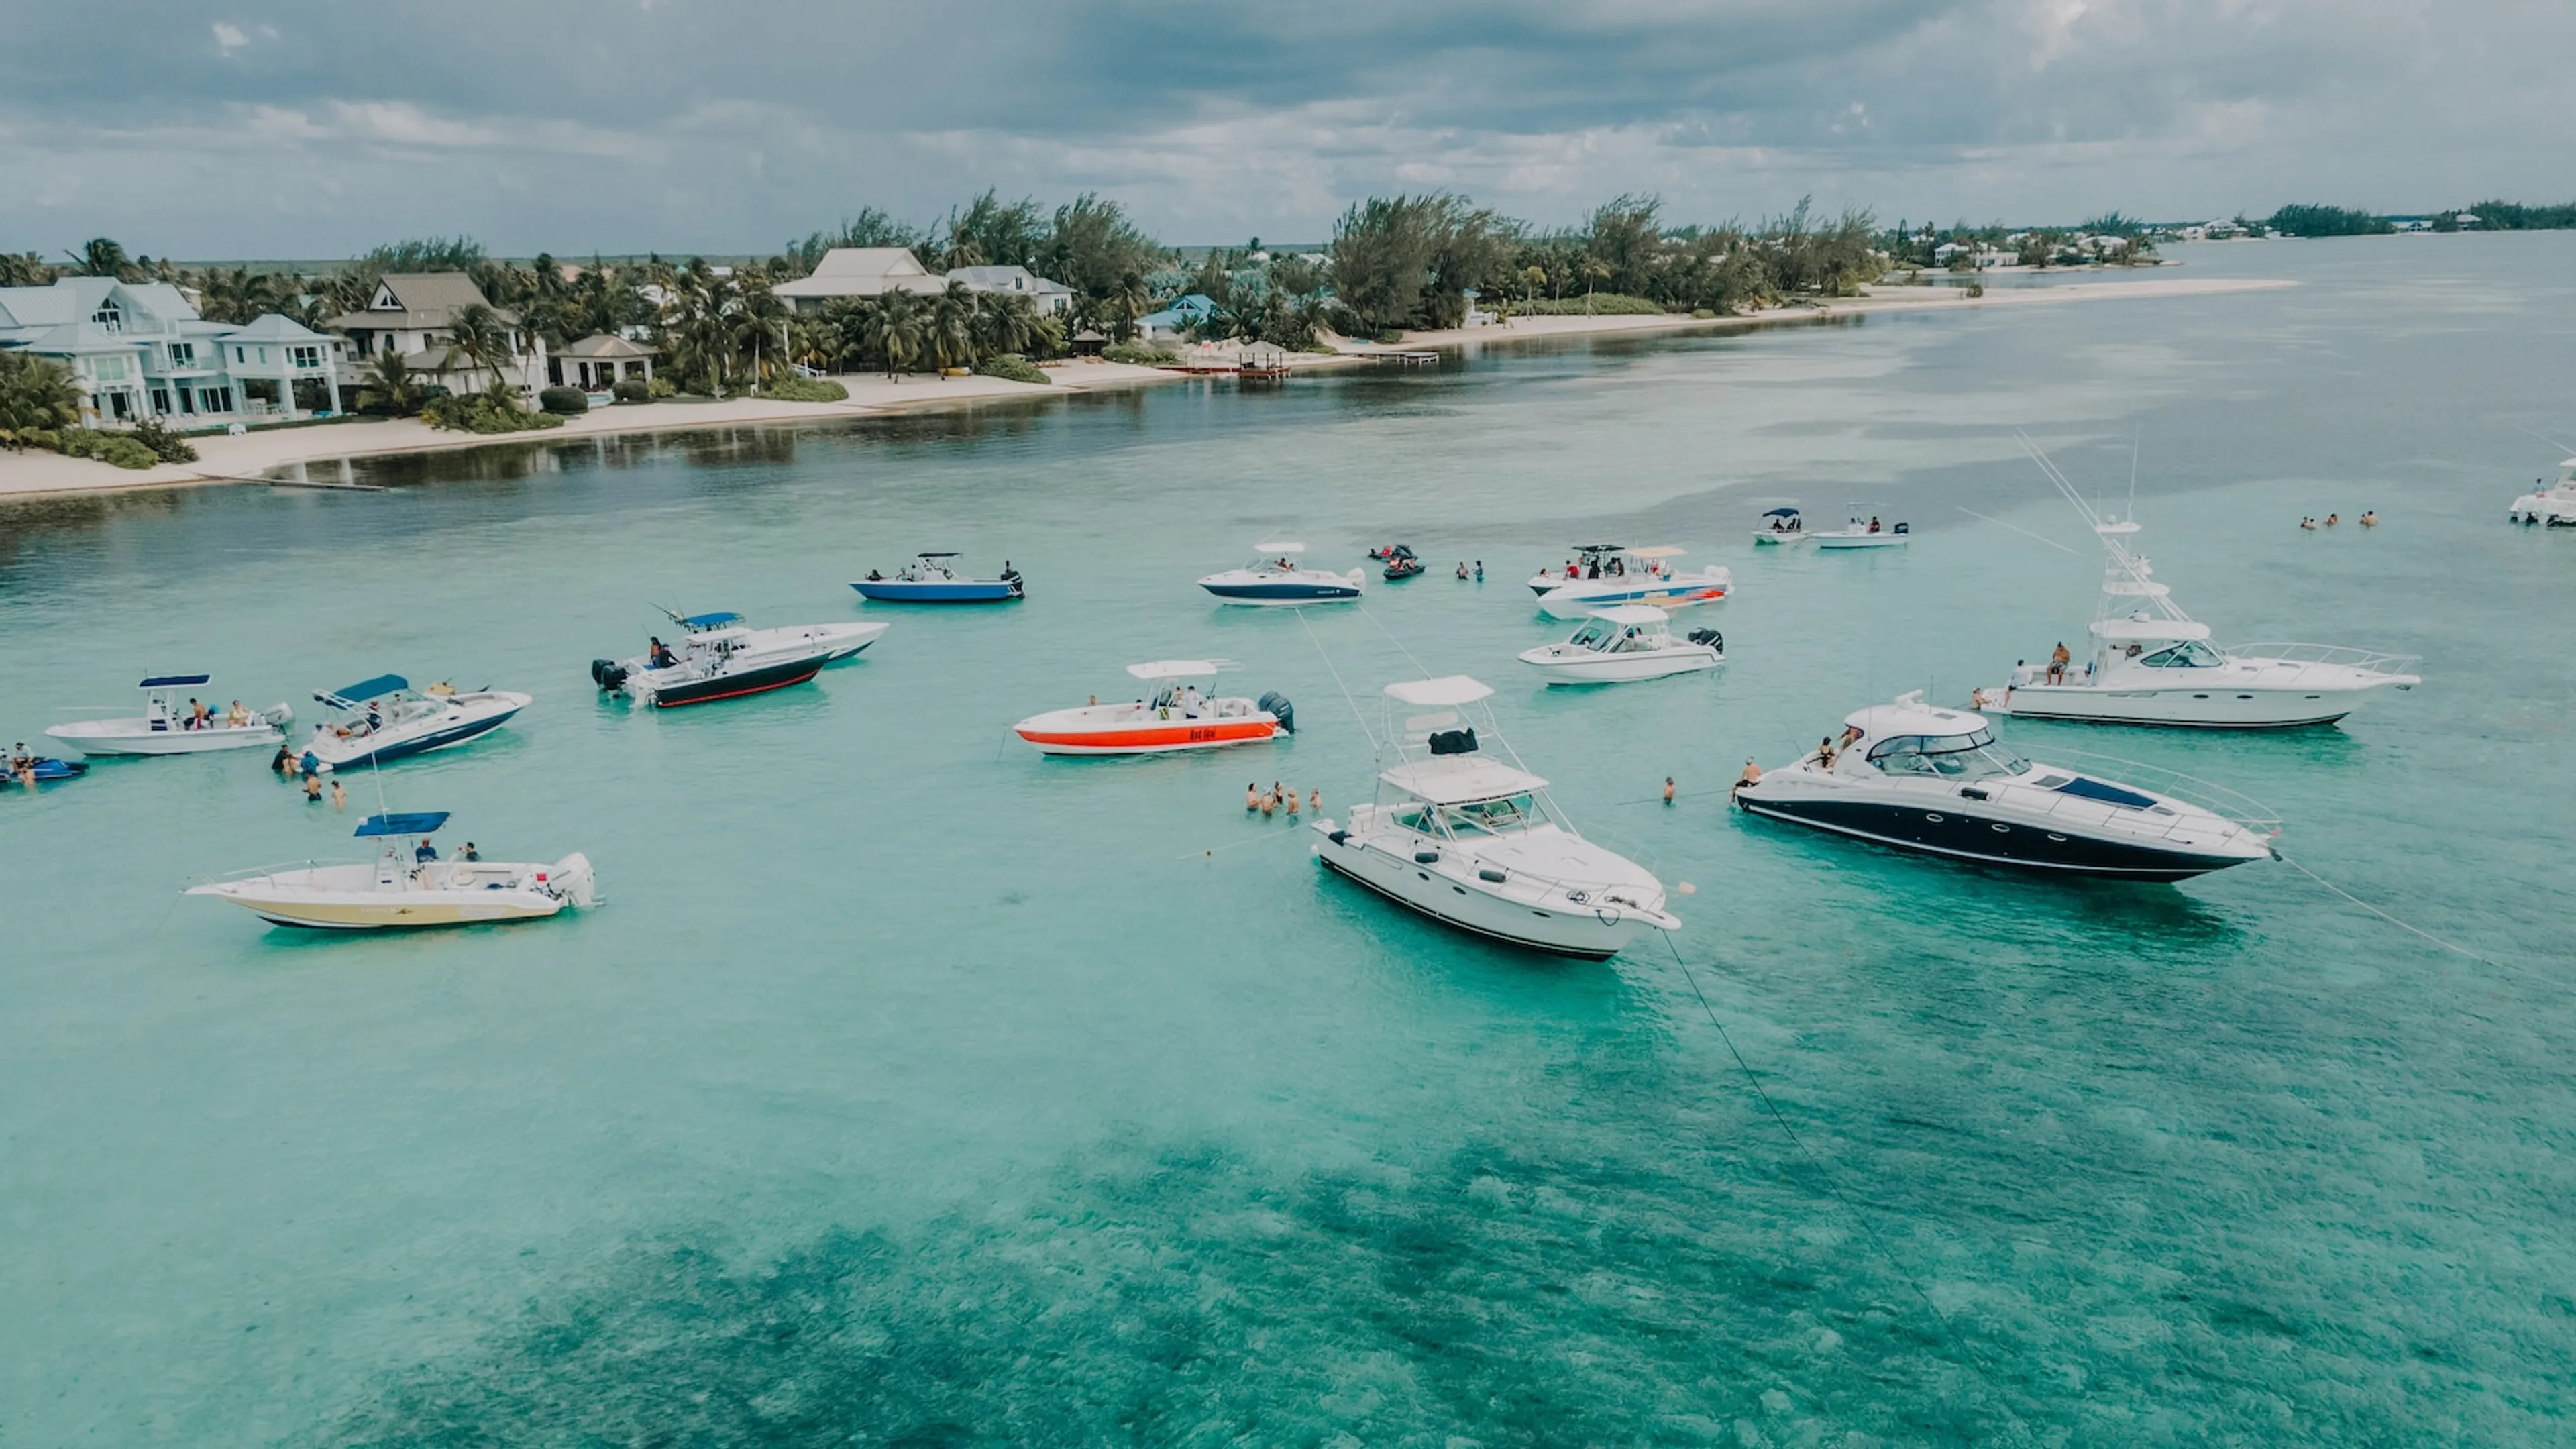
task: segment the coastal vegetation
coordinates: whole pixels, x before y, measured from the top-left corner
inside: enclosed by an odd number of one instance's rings
[[[2304,203],[2282,206],[2263,225],[2282,236],[2307,238],[2383,234],[2395,229],[2388,220],[2365,211],[2321,204]]]

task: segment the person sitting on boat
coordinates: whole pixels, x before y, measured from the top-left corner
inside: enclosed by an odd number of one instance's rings
[[[1881,531],[1881,522],[1877,516],[1872,516],[1868,526],[1868,532],[1875,535]]]
[[[648,669],[666,669],[674,667],[677,661],[671,650],[656,636],[651,636],[648,654]]]
[[[1836,751],[1831,736],[1821,737],[1815,758],[1820,768],[1830,770],[1834,763]]]
[[[867,577],[868,581],[883,581],[883,577],[880,570],[872,567]]]
[[[423,837],[417,843],[414,854],[416,864],[426,864],[436,862],[439,858],[433,842],[428,837]]]
[[[245,727],[249,721],[249,714],[244,705],[237,699],[230,704],[225,716],[225,722],[227,726],[235,728]]]
[[[1738,779],[1730,789],[1730,799],[1746,785],[1758,783],[1762,776],[1762,771],[1754,759],[1748,758]],[[1668,790],[1671,785],[1668,779]]]
[[[469,840],[464,845],[456,858],[461,862],[479,862],[479,851],[475,843]]]
[[[1006,558],[1004,566],[999,576],[1002,581],[1013,582],[1019,579],[1020,575],[1010,560]]]
[[[2071,663],[2071,655],[2064,641],[2059,641],[2053,650],[2046,670],[2046,683],[2053,685],[2064,683],[2067,671]]]

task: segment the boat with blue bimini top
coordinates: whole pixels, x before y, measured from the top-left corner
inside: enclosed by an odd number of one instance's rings
[[[1766,510],[1752,534],[1756,545],[1785,546],[1807,541],[1812,536],[1804,529],[1801,511],[1795,507],[1783,506]]]
[[[68,722],[48,727],[46,734],[76,747],[88,755],[163,756],[276,745],[284,741],[283,727],[293,720],[293,709],[282,703],[257,712],[242,709],[237,702],[226,708],[181,706],[178,691],[208,685],[209,674],[154,675],[139,682],[145,696],[142,715]]]
[[[917,554],[914,563],[888,578],[872,570],[866,579],[851,581],[851,587],[869,601],[905,603],[975,603],[1016,601],[1025,597],[1024,577],[1007,561],[999,577],[991,580],[975,579],[957,571],[959,554],[950,550]]]
[[[188,887],[183,894],[226,899],[276,925],[338,931],[426,928],[514,922],[555,916],[569,906],[588,908],[598,904],[592,868],[586,856],[576,852],[550,864],[482,861],[470,842],[443,861],[429,838],[449,820],[448,812],[385,813],[368,817],[354,832],[355,838],[384,842],[381,852],[370,861],[263,868]]]
[[[402,675],[388,674],[365,679],[336,691],[316,693],[313,699],[336,712],[336,719],[317,723],[302,748],[327,769],[387,763],[414,755],[461,745],[503,725],[532,701],[527,693],[486,689],[460,691],[443,682],[416,691]]]
[[[1787,766],[1764,772],[1750,769],[1733,791],[1733,803],[1744,812],[1894,847],[1969,861],[2109,879],[2174,882],[2271,856],[2279,821],[2247,799],[2190,777],[2154,772],[2167,783],[2151,789],[2064,766],[2024,759],[1997,741],[1987,722],[1977,714],[1925,705],[1921,690],[1847,716],[1843,735]],[[2150,767],[2121,762],[2122,774],[2146,773]]]
[[[1271,541],[1258,544],[1255,560],[1243,567],[1205,576],[1196,583],[1224,603],[1260,606],[1286,606],[1358,600],[1361,596],[1364,576],[1360,569],[1341,574],[1299,567],[1298,558],[1307,550],[1303,542]]]
[[[1576,556],[1563,571],[1543,570],[1529,581],[1542,612],[1554,618],[1570,620],[1586,617],[1598,609],[1622,605],[1644,605],[1669,610],[1722,601],[1731,591],[1731,571],[1722,567],[1694,571],[1680,569],[1669,561],[1684,556],[1684,549],[1666,546],[1635,548],[1614,544],[1576,545]]]
[[[589,672],[602,692],[625,695],[656,708],[670,708],[754,695],[811,681],[826,665],[861,653],[891,626],[880,621],[751,628],[738,613],[723,611],[684,616],[663,611],[685,631],[676,649],[653,637],[645,654],[624,660],[594,659]]]
[[[1493,690],[1471,677],[1451,677],[1390,683],[1386,688],[1387,740],[1397,761],[1379,774],[1377,799],[1351,807],[1344,822],[1316,821],[1312,853],[1324,868],[1444,924],[1477,936],[1552,954],[1602,961],[1616,954],[1645,930],[1675,931],[1681,923],[1665,911],[1666,891],[1651,871],[1578,835],[1545,794],[1547,781],[1483,751],[1487,739],[1509,754],[1484,703]]]

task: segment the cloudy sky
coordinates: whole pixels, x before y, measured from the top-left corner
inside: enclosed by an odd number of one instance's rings
[[[502,252],[764,251],[871,204],[925,222],[986,185],[1052,202],[1089,188],[1120,198],[1167,243],[1320,238],[1347,202],[1373,192],[1443,188],[1551,225],[1621,191],[1660,193],[1676,219],[1756,218],[1812,195],[1896,219],[2071,221],[2108,209],[2183,220],[2312,199],[2406,212],[2485,198],[2576,198],[2569,87],[2576,5],[2563,0],[1587,0],[1208,6],[1065,0],[888,4],[681,0],[449,0],[419,5],[0,2],[0,248],[54,251],[104,233],[155,256],[333,258],[397,236],[467,234]]]

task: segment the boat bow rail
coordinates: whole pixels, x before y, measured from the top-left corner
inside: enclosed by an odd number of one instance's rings
[[[2012,777],[2009,783],[2037,786],[2034,778],[2058,758],[2117,773],[2120,783],[2138,785],[2156,794],[2194,807],[2256,834],[2277,833],[2284,820],[2267,806],[2244,793],[2189,774],[2128,759],[2088,751],[2051,748],[2051,761],[2033,761],[2031,775]]]
[[[2328,665],[2368,673],[2390,675],[2410,674],[2421,661],[2421,656],[2392,654],[2355,647],[2288,641],[2264,641],[2217,646],[2232,659],[2277,661],[2306,665]]]

